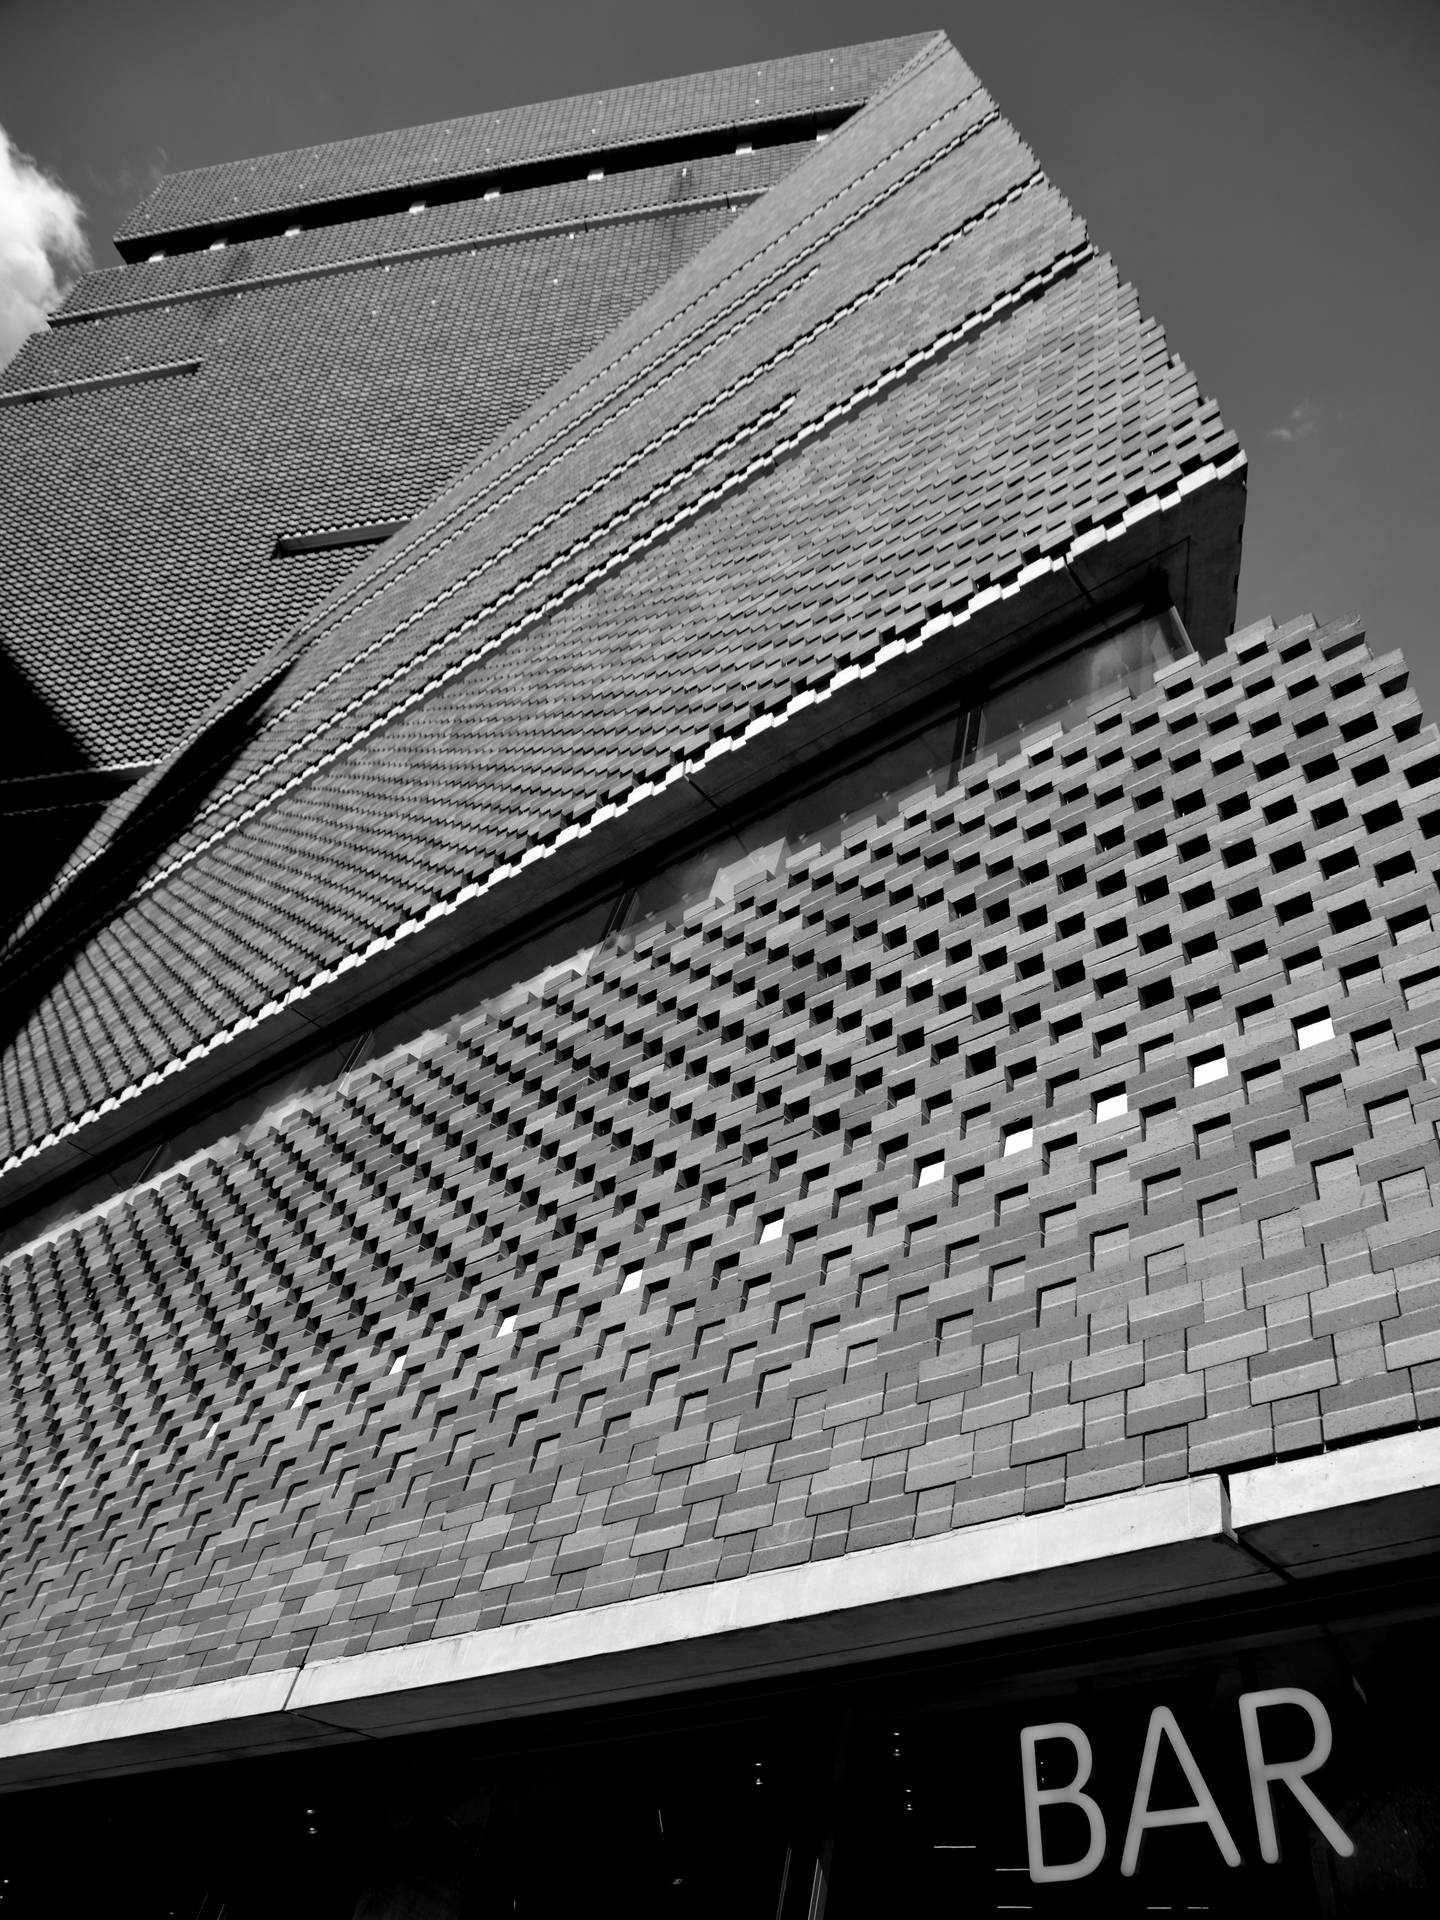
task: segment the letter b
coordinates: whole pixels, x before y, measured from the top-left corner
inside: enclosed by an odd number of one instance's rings
[[[1097,1801],[1082,1791],[1092,1770],[1092,1750],[1087,1736],[1079,1726],[1069,1723],[1049,1723],[1021,1729],[1027,1846],[1030,1878],[1034,1882],[1059,1882],[1079,1879],[1092,1873],[1103,1858],[1106,1842],[1105,1822]],[[1091,1840],[1083,1857],[1071,1863],[1046,1864],[1040,1818],[1042,1808],[1064,1804],[1078,1807],[1086,1814]],[[1040,1788],[1036,1747],[1043,1740],[1068,1740],[1076,1754],[1075,1778],[1065,1787]]]

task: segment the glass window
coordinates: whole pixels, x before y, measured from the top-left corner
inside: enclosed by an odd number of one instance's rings
[[[1190,651],[1177,617],[1169,613],[1149,616],[1077,648],[996,689],[979,705],[969,757],[1000,748],[1043,720],[1062,724],[1080,716],[1092,703],[1121,691],[1135,695],[1152,686],[1157,671]]]

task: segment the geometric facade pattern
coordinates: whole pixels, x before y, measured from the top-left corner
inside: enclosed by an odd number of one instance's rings
[[[481,1008],[8,1259],[4,1270],[3,1713],[29,1714],[466,1631],[770,1569],[1412,1427],[1440,1412],[1440,1217],[1431,1191],[1440,1100],[1440,967],[1434,965],[1440,754],[1395,654],[1373,655],[1357,628],[1300,622],[1238,634],[1216,658],[1173,663],[1148,693],[1097,700],[1086,714],[771,852],[675,918],[600,944],[536,989]]]

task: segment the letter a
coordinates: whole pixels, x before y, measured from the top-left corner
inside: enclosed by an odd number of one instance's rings
[[[1202,1823],[1208,1825],[1226,1864],[1233,1868],[1241,1865],[1241,1856],[1171,1710],[1158,1705],[1151,1715],[1121,1862],[1122,1875],[1134,1876],[1143,1838],[1146,1830]],[[1195,1797],[1193,1806],[1157,1811],[1150,1810],[1149,1802],[1162,1733],[1168,1738]]]
[[[1082,1791],[1092,1772],[1092,1750],[1087,1736],[1079,1726],[1068,1723],[1049,1723],[1021,1729],[1021,1739],[1029,1874],[1032,1882],[1057,1882],[1075,1880],[1092,1873],[1103,1857],[1106,1840],[1104,1818],[1096,1801]],[[1042,1807],[1063,1804],[1077,1806],[1083,1811],[1089,1824],[1090,1842],[1085,1855],[1077,1861],[1055,1865],[1045,1863],[1040,1816]],[[1068,1740],[1076,1753],[1076,1772],[1069,1786],[1042,1789],[1039,1785],[1036,1749],[1039,1742],[1054,1739]]]
[[[1273,1864],[1280,1858],[1269,1782],[1282,1779],[1336,1852],[1345,1858],[1354,1855],[1353,1843],[1302,1778],[1325,1764],[1332,1747],[1332,1726],[1324,1704],[1310,1692],[1296,1688],[1277,1688],[1240,1695],[1239,1703],[1258,1834],[1263,1860]],[[1280,1762],[1266,1762],[1257,1714],[1262,1707],[1280,1704],[1299,1706],[1309,1716],[1315,1736],[1310,1753],[1302,1759]]]

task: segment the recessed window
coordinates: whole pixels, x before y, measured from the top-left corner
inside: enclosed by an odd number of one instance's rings
[[[1170,612],[1138,619],[1119,630],[1086,643],[989,695],[976,716],[971,752],[986,752],[1042,721],[1053,720],[1057,727],[1101,696],[1127,690],[1138,693],[1154,683],[1156,672],[1190,653],[1189,643],[1177,616]]]
[[[1013,1297],[1023,1291],[1026,1283],[1026,1262],[1022,1257],[995,1264],[990,1268],[990,1291],[992,1299],[1003,1299]]]
[[[1252,1155],[1254,1170],[1257,1178],[1287,1170],[1295,1165],[1293,1144],[1289,1134],[1280,1134],[1267,1139],[1254,1142],[1252,1146]]]
[[[875,1362],[878,1356],[878,1341],[871,1340],[853,1345],[847,1351],[845,1359],[844,1378],[847,1382],[858,1372]]]
[[[1216,1049],[1191,1058],[1192,1084],[1198,1087],[1226,1077],[1228,1073],[1228,1063],[1223,1049]]]
[[[1321,1011],[1301,1018],[1293,1023],[1298,1048],[1302,1050],[1321,1044],[1336,1037],[1333,1021],[1328,1012]]]
[[[1042,1245],[1049,1246],[1067,1238],[1073,1237],[1077,1230],[1078,1210],[1073,1203],[1046,1211],[1041,1217]]]
[[[1411,1124],[1413,1120],[1413,1110],[1408,1096],[1404,1092],[1372,1102],[1366,1107],[1366,1115],[1373,1135],[1386,1128]]]
[[[1424,1168],[1417,1168],[1380,1180],[1380,1194],[1388,1219],[1395,1219],[1399,1215],[1421,1211],[1428,1214],[1430,1207],[1430,1194],[1428,1176]]]
[[[409,524],[408,520],[392,519],[327,528],[283,533],[277,536],[272,556],[276,558],[340,548],[379,544],[401,531]]]
[[[1126,1260],[1129,1255],[1130,1234],[1128,1224],[1093,1233],[1091,1237],[1092,1269]]]
[[[1104,1122],[1128,1114],[1128,1095],[1124,1089],[1112,1089],[1094,1096],[1094,1117],[1097,1122]]]

